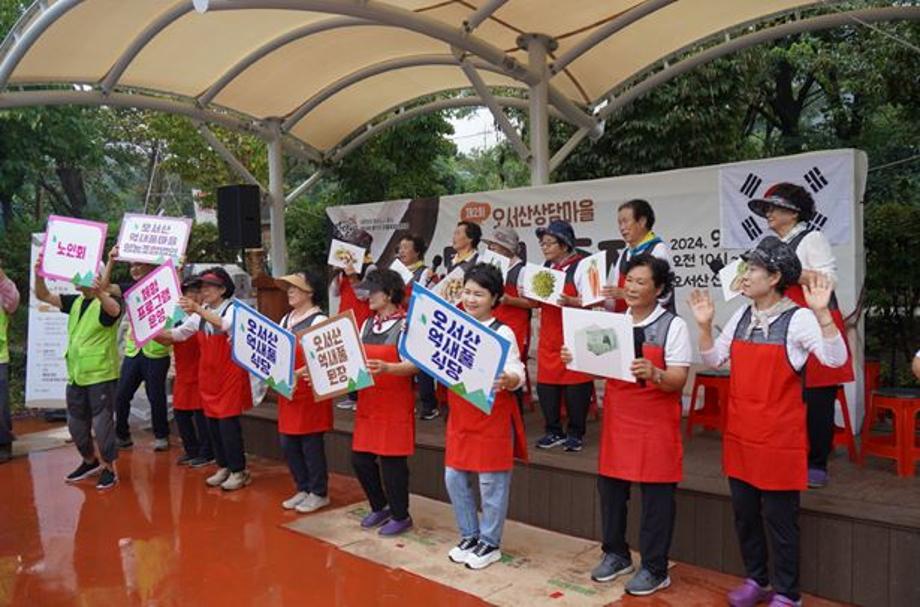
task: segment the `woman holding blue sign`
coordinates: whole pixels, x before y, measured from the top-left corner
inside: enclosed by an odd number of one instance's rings
[[[359,391],[353,435],[352,460],[355,472],[369,501],[372,510],[360,523],[366,529],[380,527],[379,535],[394,536],[408,531],[413,525],[409,512],[409,471],[407,458],[414,453],[415,429],[413,376],[417,373],[417,367],[400,359],[397,346],[405,321],[405,313],[400,305],[404,296],[404,284],[399,273],[388,269],[377,269],[369,271],[360,287],[369,293],[368,301],[373,315],[364,322],[360,332],[369,370],[374,377],[374,386]]]
[[[686,323],[664,307],[673,290],[674,277],[667,262],[647,252],[632,256],[624,267],[623,296],[627,304],[626,315],[632,323],[636,353],[630,369],[635,381],[610,379],[606,381],[598,466],[598,490],[600,498],[604,557],[591,573],[593,581],[608,582],[635,571],[626,537],[627,509],[632,483],[638,483],[642,493],[641,526],[639,536],[641,568],[625,585],[626,593],[643,597],[670,586],[668,556],[676,515],[676,487],[682,476],[681,395],[688,376],[692,353]],[[572,359],[571,350],[563,348],[562,359],[567,365]]]
[[[216,473],[205,480],[208,485],[230,491],[242,488],[252,482],[247,468],[240,419],[241,414],[252,407],[252,396],[248,372],[233,361],[228,334],[232,327],[233,315],[232,297],[235,289],[232,279],[222,267],[216,265],[200,275],[202,304],[188,297],[182,297],[178,303],[190,317],[179,327],[161,333],[161,341],[179,342],[192,338],[198,339],[200,352],[199,371],[199,383],[202,405],[207,419],[212,448],[219,468]]]
[[[328,475],[324,441],[324,433],[333,429],[332,400],[316,401],[309,380],[303,348],[298,345],[295,349],[295,373],[297,382],[293,396],[289,399],[278,394],[278,426],[282,449],[295,482],[297,491],[292,497],[282,502],[283,509],[304,513],[312,512],[328,505]],[[295,334],[298,344],[303,333],[313,325],[327,319],[320,306],[325,284],[315,275],[309,272],[301,272],[280,277],[275,282],[287,291],[288,302],[292,309],[280,322],[281,326]]]
[[[501,559],[500,544],[508,506],[512,471],[515,457],[526,460],[527,452],[523,422],[514,392],[523,386],[525,375],[524,366],[517,348],[517,339],[512,329],[494,318],[494,311],[500,302],[505,288],[500,271],[493,266],[481,262],[466,271],[462,296],[464,310],[474,318],[506,339],[510,345],[504,369],[495,382],[496,393],[491,412],[486,413],[451,390],[448,396],[450,412],[447,423],[445,459],[445,480],[462,539],[448,554],[451,561],[464,564],[471,569],[482,569]],[[474,474],[478,475],[478,484],[482,507],[482,518],[478,517],[476,496],[471,484]]]

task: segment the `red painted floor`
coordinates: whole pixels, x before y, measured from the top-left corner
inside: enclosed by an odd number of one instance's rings
[[[248,488],[229,494],[203,484],[211,469],[190,470],[174,465],[179,450],[154,454],[148,441],[140,441],[133,452],[124,452],[118,463],[120,485],[106,493],[98,493],[90,480],[73,487],[62,482],[79,460],[72,446],[36,453],[0,467],[0,605],[36,607],[150,605],[165,606],[205,605],[270,607],[292,605],[465,607],[484,604],[476,598],[401,571],[387,569],[280,527],[297,515],[282,511],[279,502],[292,492],[287,469],[277,461],[251,460],[254,482]],[[646,599],[625,599],[621,604],[667,606],[724,605],[724,592],[738,582],[736,578],[680,564],[673,571],[673,588]],[[333,476],[330,489],[334,507],[362,500],[362,494],[354,479]],[[830,605],[823,601],[810,600],[808,605]]]

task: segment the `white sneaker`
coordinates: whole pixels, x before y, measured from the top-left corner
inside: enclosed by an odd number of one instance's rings
[[[224,491],[232,491],[240,489],[251,483],[251,478],[250,473],[246,470],[238,472],[232,472],[229,476],[220,486]]]
[[[326,506],[331,502],[328,496],[320,496],[310,493],[306,499],[295,507],[295,510],[300,513],[308,513],[313,512]]]
[[[169,451],[170,445],[168,438],[157,438],[154,442],[154,451],[160,452],[165,451]]]
[[[486,568],[491,564],[500,560],[502,556],[498,547],[481,542],[480,541],[468,556],[465,565],[467,568],[477,570]]]
[[[311,494],[302,491],[297,493],[291,497],[287,499],[282,502],[282,507],[287,510],[292,510],[306,499]]]
[[[216,473],[206,479],[206,484],[213,487],[219,486],[227,480],[231,474],[229,468],[219,468]]]
[[[458,564],[462,564],[466,563],[473,550],[478,545],[478,541],[474,536],[469,538],[464,538],[454,547],[449,551],[448,556],[451,561]]]

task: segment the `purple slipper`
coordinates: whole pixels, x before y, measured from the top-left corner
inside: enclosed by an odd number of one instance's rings
[[[390,510],[387,507],[379,511],[372,512],[364,517],[361,522],[361,528],[374,528],[390,520],[391,516]]]
[[[818,469],[808,469],[808,488],[823,488],[829,483],[829,475],[827,471]]]
[[[407,517],[400,521],[392,519],[377,531],[382,536],[394,536],[402,534],[412,528],[413,524],[411,517]]]
[[[755,580],[749,578],[744,580],[743,584],[728,593],[728,598],[729,604],[733,607],[753,607],[761,602],[765,602],[771,599],[773,594],[769,589],[761,587]]]

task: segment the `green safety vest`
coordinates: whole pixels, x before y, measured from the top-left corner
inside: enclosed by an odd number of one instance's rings
[[[9,361],[8,335],[9,317],[5,310],[0,307],[0,364],[8,363]]]
[[[74,302],[69,314],[68,323],[68,346],[65,354],[69,384],[81,386],[92,385],[116,379],[119,375],[119,364],[117,346],[117,322],[111,326],[103,326],[100,322],[101,302],[97,299],[93,299],[81,317],[80,313],[84,297],[80,294]]]
[[[127,358],[135,358],[139,352],[143,352],[146,358],[151,359],[158,359],[168,357],[171,351],[171,347],[163,345],[151,340],[143,346],[143,348],[138,349],[133,334],[133,329],[129,326],[124,338],[124,353]]]

